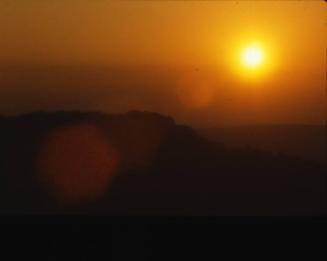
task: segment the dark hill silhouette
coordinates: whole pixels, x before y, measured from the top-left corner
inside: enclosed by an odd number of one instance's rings
[[[282,155],[276,155],[251,148],[226,148],[222,143],[210,141],[197,134],[192,128],[176,124],[172,118],[149,112],[132,111],[125,114],[106,114],[98,112],[39,112],[13,117],[0,117],[1,166],[0,189],[1,193],[0,210],[2,214],[94,214],[117,215],[319,215],[326,214],[326,178],[323,167],[316,163]]]
[[[282,153],[295,156],[304,159],[317,161],[318,162],[326,167],[327,161],[327,152],[326,148],[327,144],[326,140],[327,126],[325,125],[269,125],[235,126],[199,129],[198,132],[202,135],[210,140],[223,142],[229,147],[238,147],[251,146],[266,151],[270,151],[273,153]]]

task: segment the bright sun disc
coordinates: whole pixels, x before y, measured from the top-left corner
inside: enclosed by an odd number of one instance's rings
[[[262,63],[263,58],[263,54],[261,49],[260,48],[255,46],[250,46],[252,47],[248,47],[244,50],[242,58],[245,65],[250,68],[254,68],[258,66]]]

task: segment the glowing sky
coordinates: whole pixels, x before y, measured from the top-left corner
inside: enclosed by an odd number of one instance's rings
[[[0,113],[18,113],[39,109],[98,109],[110,112],[134,109],[152,110],[172,115],[181,121],[197,124],[300,123],[323,123],[326,118],[325,72],[326,68],[326,3],[321,1],[131,1],[85,0],[47,1],[43,0],[0,0],[0,105]],[[242,49],[253,42],[260,42],[265,52],[265,61],[254,77],[250,77],[242,68],[240,56]],[[181,82],[193,83],[189,87],[180,86]],[[54,69],[48,65],[57,65]]]

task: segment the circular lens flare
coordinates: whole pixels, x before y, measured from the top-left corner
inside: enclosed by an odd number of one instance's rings
[[[39,174],[40,181],[56,199],[65,204],[74,204],[87,202],[99,198],[105,194],[116,172],[118,159],[116,151],[102,131],[94,125],[86,123],[75,124],[75,125],[60,127],[51,131],[46,138],[40,148],[39,155],[37,159],[37,167]]]

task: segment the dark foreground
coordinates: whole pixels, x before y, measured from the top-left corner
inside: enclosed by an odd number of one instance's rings
[[[91,214],[114,215],[326,215],[326,184],[325,167],[313,161],[306,161],[279,154],[268,153],[249,148],[237,149],[226,148],[222,143],[209,141],[199,135],[189,127],[176,125],[173,119],[153,113],[141,112],[131,112],[120,115],[110,115],[99,113],[58,112],[54,113],[36,113],[15,117],[0,117],[0,171],[0,214]]]

